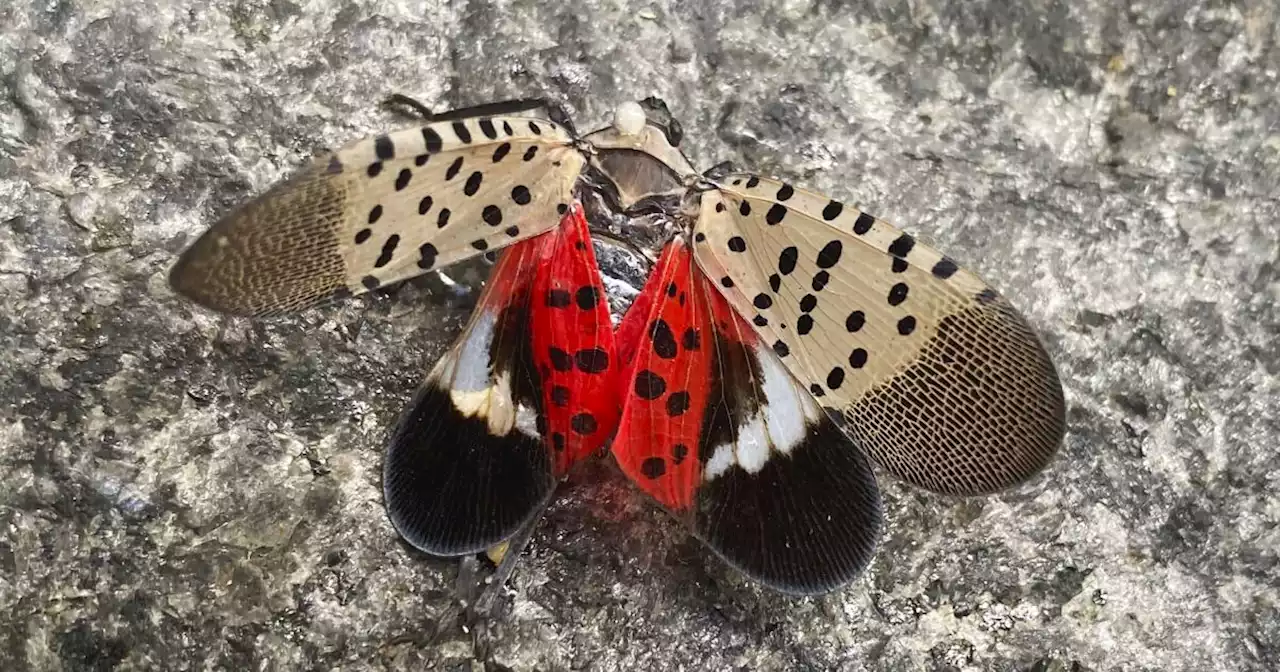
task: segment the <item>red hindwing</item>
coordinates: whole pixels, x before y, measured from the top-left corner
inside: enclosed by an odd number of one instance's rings
[[[841,431],[820,404],[788,374],[773,347],[763,345],[750,326],[732,308],[694,261],[687,244],[680,237],[667,245],[646,286],[618,328],[617,348],[627,367],[622,377],[623,410],[612,451],[621,469],[731,565],[756,580],[781,591],[808,594],[829,591],[855,577],[870,560],[881,524],[879,492],[866,454]]]
[[[615,353],[613,327],[587,224],[580,205],[575,203],[556,234],[542,237],[540,259],[531,297],[530,316],[532,351],[541,379],[543,404],[547,425],[547,440],[552,448],[558,473],[563,473],[572,463],[598,449],[614,434],[620,411],[617,382],[618,364]]]
[[[504,248],[470,320],[449,352],[436,364],[394,430],[384,465],[384,495],[389,516],[399,532],[416,547],[439,556],[478,552],[501,542],[529,523],[553,494],[557,480],[579,458],[602,446],[615,430],[619,411],[611,321],[581,205],[574,204],[553,232]]]

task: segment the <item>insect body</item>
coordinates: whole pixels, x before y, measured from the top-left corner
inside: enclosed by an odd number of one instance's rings
[[[1045,466],[1064,435],[1064,397],[1053,364],[1031,328],[1009,303],[970,271],[880,219],[827,197],[766,177],[719,168],[699,174],[679,150],[680,131],[659,100],[621,107],[612,126],[578,138],[566,123],[489,108],[352,144],[326,157],[219,221],[184,254],[170,275],[173,288],[204,306],[238,315],[270,315],[373,289],[479,254],[504,248],[475,313],[452,349],[437,363],[393,433],[383,474],[387,512],[398,531],[417,547],[440,556],[476,552],[505,540],[529,521],[573,462],[609,441],[621,470],[731,564],[773,589],[814,594],[840,586],[866,568],[881,526],[880,500],[871,461],[911,484],[945,494],[985,494],[1023,482]],[[576,199],[585,188],[597,192],[617,211],[663,217],[678,229],[614,337],[584,217]]]

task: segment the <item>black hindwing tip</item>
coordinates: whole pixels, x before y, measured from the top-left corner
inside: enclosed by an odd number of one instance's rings
[[[825,414],[803,442],[795,446],[788,455],[773,455],[756,474],[735,466],[704,484],[697,492],[695,533],[731,566],[771,589],[793,595],[816,595],[833,591],[859,576],[871,562],[882,526],[881,498],[871,465],[865,454]]]
[[[398,422],[386,453],[383,472],[385,509],[394,527],[408,543],[427,553],[439,556],[456,556],[484,551],[513,535],[537,515],[554,492],[555,482],[550,457],[543,442],[515,430],[504,436],[493,436],[483,418],[464,416],[454,405],[447,391],[429,383],[421,388]]]

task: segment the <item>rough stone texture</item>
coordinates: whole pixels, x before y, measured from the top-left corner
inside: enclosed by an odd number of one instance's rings
[[[1272,1],[947,0],[631,2],[442,2],[11,0],[0,6],[0,445],[0,670],[221,669],[752,669],[1260,670],[1280,667],[1280,456],[1280,103],[1279,12]],[[413,554],[397,538],[380,508],[380,462],[386,432],[427,367],[456,333],[468,307],[431,283],[261,324],[207,314],[172,296],[164,276],[176,253],[216,215],[285,174],[306,155],[394,124],[372,103],[394,89],[441,108],[546,92],[567,102],[584,128],[598,125],[616,102],[656,94],[673,103],[700,166],[726,159],[842,197],[923,236],[990,279],[1041,329],[1066,383],[1070,431],[1060,457],[1041,479],[1004,496],[955,502],[884,481],[889,526],[871,570],[845,591],[800,601],[763,592],[728,571],[602,462],[575,475],[538,530],[494,621],[465,631],[449,617],[458,564]]]

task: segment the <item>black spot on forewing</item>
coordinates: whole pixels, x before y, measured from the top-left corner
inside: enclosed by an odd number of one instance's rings
[[[429,127],[423,127],[422,132],[425,147],[427,152],[433,154],[442,151],[442,139],[436,131]]]
[[[857,333],[865,324],[865,313],[860,310],[853,310],[846,319],[846,330],[850,333]]]
[[[386,161],[395,157],[395,147],[390,137],[385,135],[378,135],[375,139],[375,154],[380,161]]]
[[[890,306],[897,306],[904,302],[908,297],[909,289],[906,283],[899,282],[892,286],[887,297],[887,301]]]
[[[463,164],[463,156],[458,156],[450,165],[446,170],[445,175],[445,180],[452,180],[460,171]]]
[[[798,258],[798,248],[794,246],[790,246],[783,249],[779,256],[778,269],[781,274],[788,275],[795,269]]]
[[[375,263],[375,268],[382,268],[391,262],[393,258],[394,252],[400,240],[400,236],[396,234],[391,234],[386,240]]]
[[[425,243],[419,247],[419,253],[420,257],[417,264],[419,268],[426,270],[430,269],[434,266],[438,252],[434,245],[430,243]]]
[[[828,269],[836,265],[841,257],[842,251],[842,244],[840,240],[830,240],[817,255],[816,263],[819,268]]]
[[[913,237],[904,233],[897,238],[888,248],[889,253],[897,257],[905,259],[914,247],[915,241]]]
[[[943,279],[948,279],[957,272],[958,267],[954,261],[947,257],[943,257],[932,267],[931,272],[934,276]]]
[[[466,143],[470,143],[472,139],[471,133],[463,121],[455,121],[452,125],[453,130],[461,142]]]

